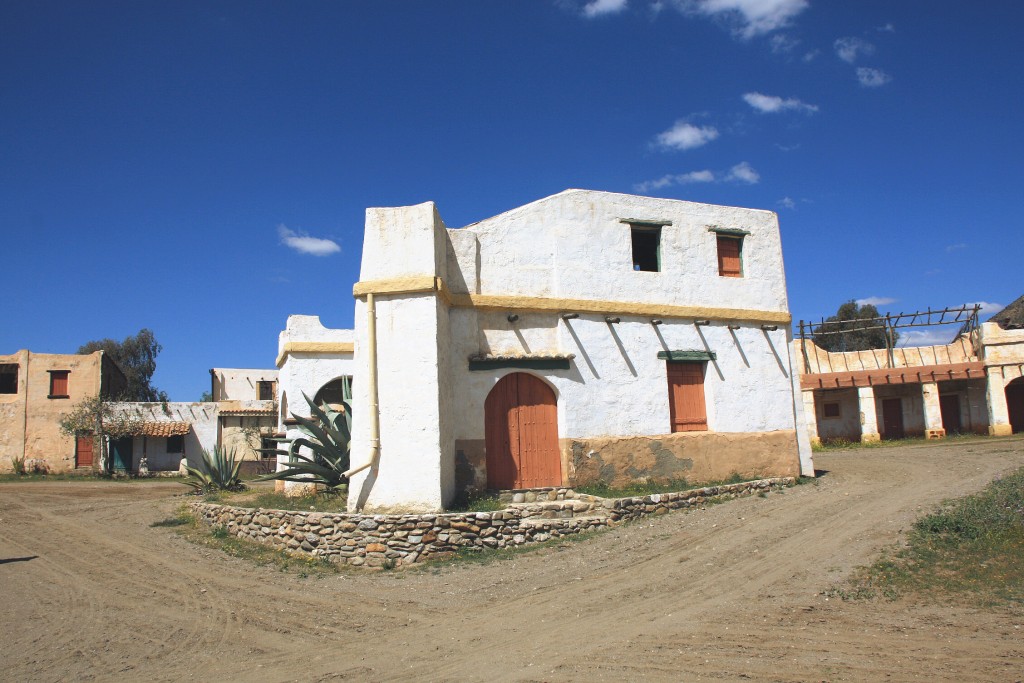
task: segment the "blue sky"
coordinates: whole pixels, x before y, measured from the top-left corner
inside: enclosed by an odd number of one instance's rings
[[[123,337],[149,326],[163,345],[154,382],[175,400],[195,400],[208,388],[210,367],[273,367],[278,333],[291,313],[318,314],[329,327],[350,327],[365,208],[435,201],[448,226],[456,228],[571,187],[623,192],[775,210],[780,216],[791,309],[795,320],[829,316],[845,299],[869,299],[894,312],[975,302],[1004,305],[1021,295],[1024,61],[1018,35],[1024,4],[1015,2],[756,0],[524,0],[516,2],[24,2],[0,4],[0,285],[6,293],[0,351],[72,352],[91,338]]]

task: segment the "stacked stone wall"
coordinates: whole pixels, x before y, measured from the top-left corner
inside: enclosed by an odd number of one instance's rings
[[[467,548],[496,549],[540,542],[593,529],[613,526],[624,521],[783,488],[795,484],[795,478],[784,477],[644,496],[612,499],[580,494],[568,489],[549,489],[516,493],[512,496],[525,502],[511,502],[505,510],[490,512],[464,512],[429,514],[380,514],[324,513],[245,508],[202,502],[191,503],[191,509],[209,526],[225,529],[232,536],[266,544],[285,551],[325,558],[335,562],[365,567],[406,566]]]

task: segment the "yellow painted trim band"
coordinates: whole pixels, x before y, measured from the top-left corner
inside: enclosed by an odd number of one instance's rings
[[[362,297],[371,292],[377,295],[426,293],[437,292],[450,306],[483,310],[503,310],[537,312],[592,313],[596,314],[704,319],[724,321],[741,321],[768,324],[788,324],[793,319],[788,312],[697,306],[681,306],[668,304],[540,297],[450,293],[440,277],[424,276],[361,282],[356,283],[353,289],[354,296]]]
[[[286,342],[276,361],[276,366],[280,368],[289,354],[296,353],[328,353],[341,354],[354,352],[354,343],[350,342]]]

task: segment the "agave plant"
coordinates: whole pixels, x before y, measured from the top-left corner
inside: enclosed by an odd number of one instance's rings
[[[351,408],[351,386],[347,378],[342,378],[342,411],[335,410],[325,402],[318,406],[303,392],[304,397],[310,407],[312,417],[308,418],[292,413],[292,417],[300,424],[299,429],[304,435],[292,440],[287,451],[275,450],[278,455],[287,454],[289,459],[286,469],[259,477],[256,481],[275,480],[324,485],[328,489],[334,489],[348,481],[344,474],[350,467],[352,413]],[[303,447],[311,452],[311,456],[301,451]]]
[[[242,461],[236,461],[236,453],[234,449],[225,449],[215,444],[212,453],[203,448],[202,453],[202,459],[197,468],[186,466],[186,470],[193,477],[182,483],[200,492],[219,490],[238,490],[245,487],[238,476]]]

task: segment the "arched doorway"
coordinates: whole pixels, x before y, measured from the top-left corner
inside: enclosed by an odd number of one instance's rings
[[[1024,432],[1024,377],[1015,379],[1007,384],[1005,390],[1008,415],[1013,433]]]
[[[514,489],[561,486],[561,461],[558,444],[557,403],[553,390],[539,378],[525,373],[513,373],[504,377],[492,388],[485,401],[485,440],[488,489]]]
[[[335,379],[322,386],[316,394],[313,400],[316,405],[320,405],[326,403],[336,410],[342,410],[342,404],[344,400],[344,386],[347,379],[351,389],[351,377],[342,376]]]

